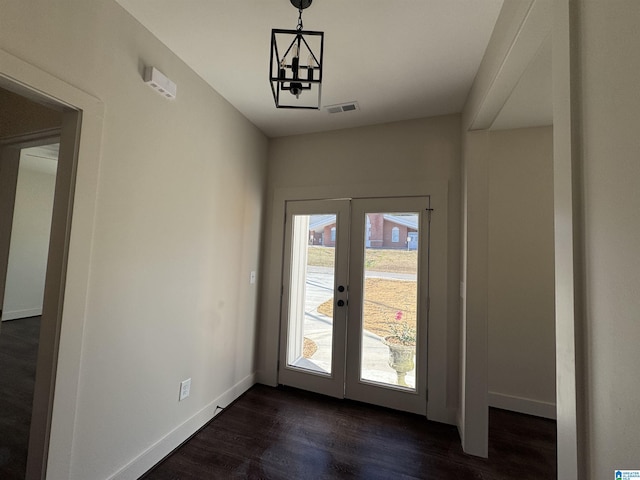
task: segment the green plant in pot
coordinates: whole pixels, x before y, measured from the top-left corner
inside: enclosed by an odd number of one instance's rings
[[[389,347],[389,366],[397,372],[397,384],[401,386],[408,387],[405,378],[407,372],[412,371],[415,367],[414,360],[416,344],[416,329],[403,320],[403,311],[397,311],[395,315],[395,321],[390,323],[389,328],[392,333],[384,338],[384,343]]]

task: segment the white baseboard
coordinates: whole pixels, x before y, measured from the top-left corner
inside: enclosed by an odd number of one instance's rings
[[[2,311],[2,321],[6,321],[37,316],[42,315],[42,307],[35,308],[27,309],[8,311]]]
[[[493,392],[489,392],[488,397],[489,406],[545,418],[556,419],[556,404],[554,403],[541,401]]]
[[[247,376],[215,399],[191,417],[164,436],[115,473],[109,477],[109,480],[136,480],[186,440],[221,411],[216,411],[218,405],[226,406],[237,398],[255,384],[255,373]]]

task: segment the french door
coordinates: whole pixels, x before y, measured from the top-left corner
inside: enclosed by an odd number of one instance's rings
[[[421,414],[426,414],[428,281],[428,197],[400,197],[287,202],[285,224],[279,374],[279,383],[337,397],[357,400]]]

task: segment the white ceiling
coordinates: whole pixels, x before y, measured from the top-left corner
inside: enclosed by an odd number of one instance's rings
[[[311,111],[276,109],[269,84],[270,34],[272,28],[295,29],[298,11],[286,0],[116,0],[261,130],[271,137],[330,130],[460,112],[463,106],[490,37],[503,0],[316,0],[303,14],[304,29],[325,31],[324,75],[322,106],[358,101],[360,110],[330,115],[325,110]],[[172,71],[163,71],[170,79]]]

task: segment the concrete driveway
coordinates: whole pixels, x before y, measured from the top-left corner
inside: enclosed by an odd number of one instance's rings
[[[332,269],[327,267],[308,267],[307,274],[304,331],[304,336],[315,342],[318,348],[314,355],[310,358],[298,363],[297,366],[317,371],[329,372],[331,368],[331,347],[333,322],[331,318],[319,313],[317,309],[321,304],[333,298],[334,275]],[[363,337],[364,363],[362,371],[362,378],[371,381],[395,385],[397,378],[397,374],[388,364],[389,350],[387,346],[382,343],[381,337],[365,330]],[[367,272],[366,278],[384,278],[400,280],[416,280],[416,274],[400,274],[385,272]],[[407,373],[405,380],[409,386],[415,386],[415,370]],[[357,348],[356,340],[350,342],[349,348]]]

